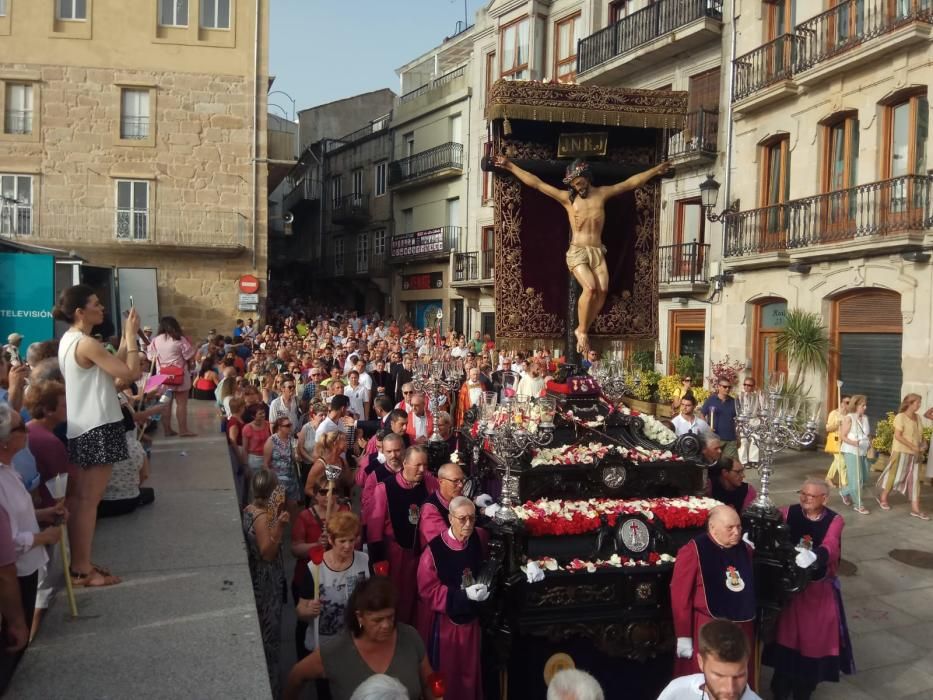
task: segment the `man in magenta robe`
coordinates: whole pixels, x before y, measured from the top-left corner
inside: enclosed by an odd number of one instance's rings
[[[449,521],[450,527],[431,540],[420,559],[416,576],[421,607],[429,614],[421,617],[420,628],[432,667],[444,675],[446,682],[445,700],[483,700],[480,656],[481,633],[476,606],[488,598],[489,593],[485,584],[476,582],[485,558],[485,548],[475,528],[476,516],[474,504],[467,497],[457,496],[450,501]]]
[[[754,649],[756,605],[752,551],[742,540],[742,529],[739,515],[732,507],[723,505],[710,510],[706,533],[689,542],[678,551],[670,587],[674,627],[677,640],[677,659],[675,665],[675,676],[700,673],[696,654],[700,627],[713,619],[727,619],[738,624],[748,637],[750,649]],[[754,687],[753,664],[749,661],[750,684]]]
[[[427,471],[428,453],[423,446],[412,446],[404,453],[402,470],[393,477],[376,484],[367,518],[367,536],[370,559],[375,570],[380,562],[388,562],[389,576],[398,592],[396,621],[415,626],[417,597],[416,579],[419,551],[417,533],[421,505],[437,488],[437,479]]]
[[[438,471],[438,490],[429,496],[422,507],[418,528],[420,549],[424,550],[428,543],[449,528],[449,510],[451,500],[462,495],[465,479],[462,469],[458,465],[451,463],[446,463]]]
[[[372,504],[372,500],[377,484],[392,478],[402,470],[402,456],[404,452],[404,442],[401,436],[390,433],[384,437],[382,453],[385,461],[377,459],[369,462],[365,468],[366,472],[363,479],[361,501],[361,519],[363,523],[367,523]]]
[[[781,510],[798,551],[797,565],[805,568],[814,566],[813,577],[804,590],[794,596],[779,615],[775,642],[766,648],[763,661],[775,668],[771,687],[775,700],[804,700],[810,697],[818,683],[825,681],[838,682],[840,671],[849,674],[854,672],[851,644],[848,636],[837,575],[841,554],[841,537],[844,526],[843,518],[825,506],[829,493],[827,483],[818,479],[808,479],[799,491],[800,503]]]

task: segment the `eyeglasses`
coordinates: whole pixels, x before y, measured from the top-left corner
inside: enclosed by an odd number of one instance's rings
[[[296,385],[292,384],[284,384],[282,388],[285,389],[294,389]]]
[[[408,395],[412,393],[411,391],[402,391],[403,395]]]
[[[290,423],[281,423],[279,424],[279,428],[291,428],[292,426],[293,425],[289,422]]]
[[[692,379],[688,377],[684,377],[682,381],[686,383],[691,383],[692,381]]]
[[[753,383],[745,383],[744,382],[743,387],[752,387],[752,388],[756,385]]]
[[[728,390],[732,388],[731,385],[721,384],[720,383],[720,388],[722,388]]]
[[[814,494],[801,491],[796,492],[803,498],[810,499],[817,499],[825,496],[827,494],[821,493],[823,492]]]
[[[461,523],[461,524],[471,522],[476,522],[476,517],[471,515],[461,516],[450,516],[455,520]]]
[[[466,479],[464,478],[456,479],[452,479],[444,477],[440,477],[442,481],[443,480],[448,481],[455,484],[462,485],[466,483]]]

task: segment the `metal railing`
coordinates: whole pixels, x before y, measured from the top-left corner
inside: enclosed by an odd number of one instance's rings
[[[32,110],[15,110],[7,109],[4,113],[4,132],[8,134],[31,134],[32,130],[33,114]]]
[[[439,257],[445,256],[460,249],[462,227],[458,226],[444,226],[408,233],[396,234],[390,239],[389,256],[393,261],[401,261],[409,259]]]
[[[325,256],[314,262],[314,273],[317,277],[330,279],[340,277],[372,276],[383,273],[386,268],[385,256],[377,256],[371,249],[364,260],[360,258],[354,253],[351,258],[345,254],[337,256],[332,254]]]
[[[388,129],[392,116],[391,112],[371,121],[365,126],[338,139],[327,139],[324,146],[325,152],[329,152],[350,144],[374,133]]]
[[[727,218],[723,257],[735,257],[802,248],[827,243],[852,241],[868,237],[933,228],[933,210],[930,203],[933,190],[933,175],[908,175],[742,212]]]
[[[395,185],[442,170],[453,169],[463,169],[463,145],[459,143],[449,142],[400,160],[394,161],[389,164],[388,182],[389,186]]]
[[[637,48],[701,18],[722,19],[722,0],[660,0],[640,10],[631,14],[579,41],[577,48],[577,73],[581,74],[620,55]]]
[[[360,193],[352,193],[341,197],[334,203],[331,220],[335,223],[345,223],[360,222],[368,220],[370,215],[369,208],[369,195]]]
[[[659,283],[663,284],[678,283],[705,283],[709,282],[708,269],[708,262],[710,245],[693,242],[662,246],[659,246]]]
[[[33,213],[31,205],[5,203],[0,198],[0,235],[7,236],[27,236],[32,234],[33,218]]]
[[[467,253],[456,253],[454,257],[453,276],[453,281],[458,282],[473,281],[479,279],[478,253],[474,252]]]
[[[708,110],[704,109],[688,113],[686,117],[686,127],[669,138],[668,155],[672,157],[698,153],[715,155],[717,151],[717,145],[719,114],[717,110]]]
[[[401,104],[411,101],[435,88],[450,82],[465,75],[466,64],[459,67],[431,80],[423,85],[404,94],[398,98],[398,103]]]
[[[797,70],[804,70],[869,40],[892,31],[906,23],[914,21],[933,22],[933,0],[848,0],[798,25],[796,31],[804,43],[798,57]]]
[[[797,58],[803,46],[803,38],[797,35],[784,34],[735,59],[733,67],[733,100],[738,100],[774,83],[790,78],[794,74]]]
[[[148,116],[143,116],[135,117],[126,116],[121,117],[120,132],[120,138],[130,140],[143,140],[148,138],[150,133],[149,128],[150,120]]]
[[[33,240],[90,244],[120,241],[179,246],[207,247],[211,248],[248,247],[248,219],[238,212],[226,210],[132,209],[102,207],[98,208],[61,205],[42,210],[36,217],[31,210],[18,209],[15,222],[7,217],[5,208],[0,214],[0,235],[29,235]]]

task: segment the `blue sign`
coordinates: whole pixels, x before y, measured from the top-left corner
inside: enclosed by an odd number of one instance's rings
[[[10,333],[17,332],[25,337],[20,346],[22,356],[30,343],[52,339],[54,335],[54,326],[51,310],[54,305],[54,256],[20,253],[0,253],[0,341],[5,342]]]
[[[415,303],[415,319],[412,321],[417,328],[422,329],[429,327],[433,329],[437,327],[437,312],[443,308],[443,302],[440,300],[432,300],[428,301],[420,301]]]

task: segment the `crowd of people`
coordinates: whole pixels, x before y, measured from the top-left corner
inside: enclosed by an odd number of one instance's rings
[[[496,514],[492,497],[473,489],[464,494],[469,475],[451,458],[461,446],[457,432],[487,391],[539,397],[556,363],[546,349],[503,353],[487,337],[440,333],[372,315],[312,308],[294,299],[274,307],[261,330],[250,318],[196,343],[171,316],[161,319],[157,332],[140,326],[135,309],[125,317],[122,337],[103,342],[92,334],[105,312],[93,290],[80,284],[65,291],[54,313],[71,327],[60,340],[33,344],[23,362],[13,335],[0,360],[0,610],[11,651],[3,655],[7,680],[51,596],[49,571],[64,521],[71,537],[70,577],[75,586],[117,586],[121,578],[91,559],[96,518],[126,513],[155,499],[143,485],[148,473],[148,444],[160,424],[165,436],[194,437],[188,422],[188,398],[216,403],[237,489],[271,688],[275,697],[298,698],[304,685],[314,683],[319,698],[434,697],[443,683],[450,700],[483,698],[479,612],[488,597],[486,520]],[[666,700],[691,697],[755,698],[754,587],[750,543],[742,537],[740,515],[757,494],[744,480],[745,465],[757,462],[756,446],[742,443],[735,431],[736,401],[731,380],[718,379],[714,394],[698,407],[688,376],[674,403],[673,430],[700,435],[703,458],[710,466],[708,493],[724,504],[711,513],[707,533],[679,551],[671,591],[679,675],[661,695]],[[800,490],[800,503],[781,512],[798,545],[797,566],[820,568],[818,579],[784,611],[764,661],[776,667],[772,689],[776,698],[807,698],[818,683],[849,671],[850,649],[834,630],[844,629],[844,613],[834,585],[844,520],[829,508],[827,479],[809,479]],[[853,395],[828,417],[827,450],[835,453],[830,471],[845,504],[865,514],[862,489],[868,478],[866,398]],[[921,440],[919,395],[910,394],[897,414],[892,459],[879,481],[879,506],[887,511],[892,490],[908,495],[913,517],[929,519],[919,508]],[[553,677],[549,698],[602,698],[597,681],[583,672],[566,670]],[[420,390],[425,362],[457,362],[463,383],[444,392]],[[297,619],[293,639],[298,660],[281,687],[281,629],[288,588]],[[60,474],[68,474],[67,498],[55,499],[44,485]],[[439,461],[430,437],[436,432],[445,444]],[[285,551],[296,559],[294,571],[285,574]],[[589,352],[584,367],[599,365],[598,353]],[[746,377],[741,390],[757,392],[754,379]]]

